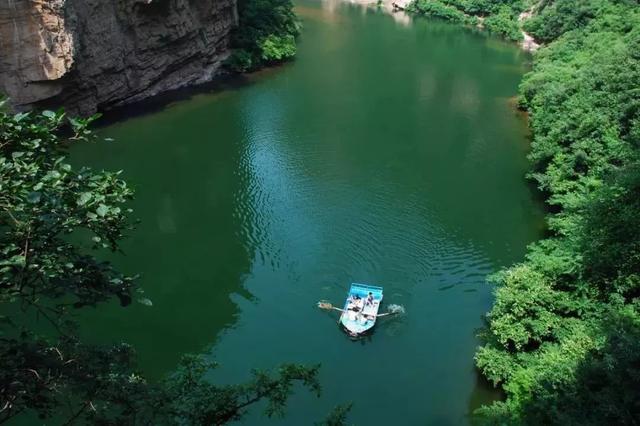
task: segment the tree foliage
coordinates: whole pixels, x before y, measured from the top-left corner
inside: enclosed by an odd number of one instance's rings
[[[515,41],[522,39],[522,35],[518,18],[519,13],[525,9],[530,0],[423,0],[414,0],[408,10],[427,16],[434,17],[469,25],[481,25],[491,32]]]
[[[219,424],[240,419],[251,405],[259,401],[267,401],[266,415],[281,415],[296,382],[318,394],[317,367],[284,365],[274,372],[254,371],[251,380],[241,385],[217,386],[206,376],[213,366],[201,357],[189,356],[170,377],[160,383],[149,383],[137,370],[134,350],[128,345],[100,346],[88,345],[77,338],[73,313],[87,306],[96,306],[116,297],[124,307],[140,294],[135,278],[118,272],[108,263],[98,260],[99,250],[119,250],[119,242],[130,228],[127,204],[134,194],[118,172],[94,171],[87,168],[74,169],[66,160],[66,144],[92,138],[87,126],[95,119],[67,119],[63,112],[51,112],[10,114],[0,106],[0,313],[0,424],[27,412],[44,420],[53,418],[103,425],[141,424]],[[60,136],[67,124],[70,138]]]
[[[558,0],[551,2],[542,2],[535,16],[534,16],[525,23],[525,29],[537,39],[547,44],[566,32],[586,26],[591,20],[597,16],[607,12],[599,8],[608,6],[608,3],[598,0],[584,0],[580,1],[570,0]]]
[[[486,376],[505,390],[507,399],[478,410],[482,419],[491,424],[636,424],[640,414],[640,268],[640,89],[640,12],[636,2],[621,0],[558,0],[541,2],[537,15],[526,28],[540,39],[551,43],[536,54],[533,71],[527,75],[521,85],[521,105],[529,111],[533,135],[530,176],[546,196],[549,207],[548,223],[551,236],[531,246],[525,262],[496,274],[496,304],[488,315],[488,328],[483,335],[485,343],[476,353],[476,364]]]
[[[233,71],[244,72],[253,70],[269,64],[279,62],[293,58],[296,53],[296,40],[300,30],[300,23],[294,12],[291,0],[238,0],[239,24],[232,37],[232,46],[234,50],[227,64]]]

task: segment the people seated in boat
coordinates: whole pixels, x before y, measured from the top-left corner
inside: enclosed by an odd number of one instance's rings
[[[368,305],[373,305],[374,301],[374,298],[372,292],[369,292],[367,297],[366,300],[365,304]]]
[[[348,309],[351,310],[356,311],[356,312],[361,310],[362,308],[362,300],[360,296],[358,295],[352,295],[349,299],[349,304]]]

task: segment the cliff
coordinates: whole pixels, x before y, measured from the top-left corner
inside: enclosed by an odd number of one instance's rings
[[[209,81],[218,72],[221,62],[228,56],[229,33],[237,23],[236,0],[1,0],[0,5],[0,91],[9,96],[16,109],[27,109],[37,106],[44,107],[63,106],[73,113],[86,115],[143,99],[168,90]]]

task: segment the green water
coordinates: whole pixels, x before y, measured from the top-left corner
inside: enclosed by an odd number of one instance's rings
[[[301,392],[292,399],[285,420],[270,420],[251,414],[245,424],[312,424],[338,403],[354,401],[351,419],[357,425],[467,424],[470,410],[497,395],[478,378],[473,366],[477,330],[492,302],[491,287],[485,283],[485,275],[523,258],[526,245],[540,235],[541,211],[525,181],[527,144],[525,119],[514,112],[512,100],[528,60],[515,46],[457,26],[429,20],[394,17],[349,4],[301,0],[297,6],[305,26],[296,62],[178,100],[146,114],[128,117],[100,131],[117,142],[75,148],[75,161],[123,171],[138,193],[133,206],[140,225],[123,246],[126,255],[114,259],[121,270],[143,274],[140,283],[154,304],[123,309],[113,305],[83,314],[83,333],[100,343],[121,339],[136,345],[142,370],[155,379],[171,371],[182,353],[206,353],[222,364],[213,376],[221,383],[243,381],[252,367],[267,368],[288,361],[322,364],[321,380],[325,390],[320,400]],[[386,303],[404,304],[407,314],[399,319],[381,319],[371,337],[353,343],[337,328],[335,315],[318,310],[314,304],[322,298],[341,304],[352,280],[384,286]]]

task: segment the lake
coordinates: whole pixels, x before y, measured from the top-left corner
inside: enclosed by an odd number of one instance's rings
[[[248,378],[252,368],[272,368],[283,362],[321,363],[322,397],[299,391],[290,401],[285,419],[266,419],[255,408],[243,423],[301,425],[320,420],[337,403],[354,402],[350,420],[355,424],[457,425],[469,423],[469,413],[480,404],[500,396],[475,373],[473,358],[484,316],[494,301],[486,276],[523,258],[526,245],[540,237],[543,227],[541,206],[525,179],[528,146],[526,118],[515,111],[513,98],[531,59],[516,46],[468,28],[432,20],[389,14],[345,2],[300,0],[295,4],[304,24],[296,61],[242,78],[223,80],[209,87],[179,93],[118,112],[118,120],[98,132],[116,141],[78,146],[72,150],[74,162],[122,171],[137,193],[132,206],[139,224],[113,260],[122,271],[141,274],[140,284],[153,306],[139,304],[122,310],[115,304],[81,314],[83,335],[95,342],[129,341],[138,351],[141,370],[155,380],[172,371],[183,353],[204,353],[221,364],[212,376],[219,383],[238,383]],[[337,315],[317,309],[316,302],[324,298],[341,307],[351,281],[384,286],[385,303],[405,306],[405,316],[380,319],[372,336],[351,341],[337,326]]]

